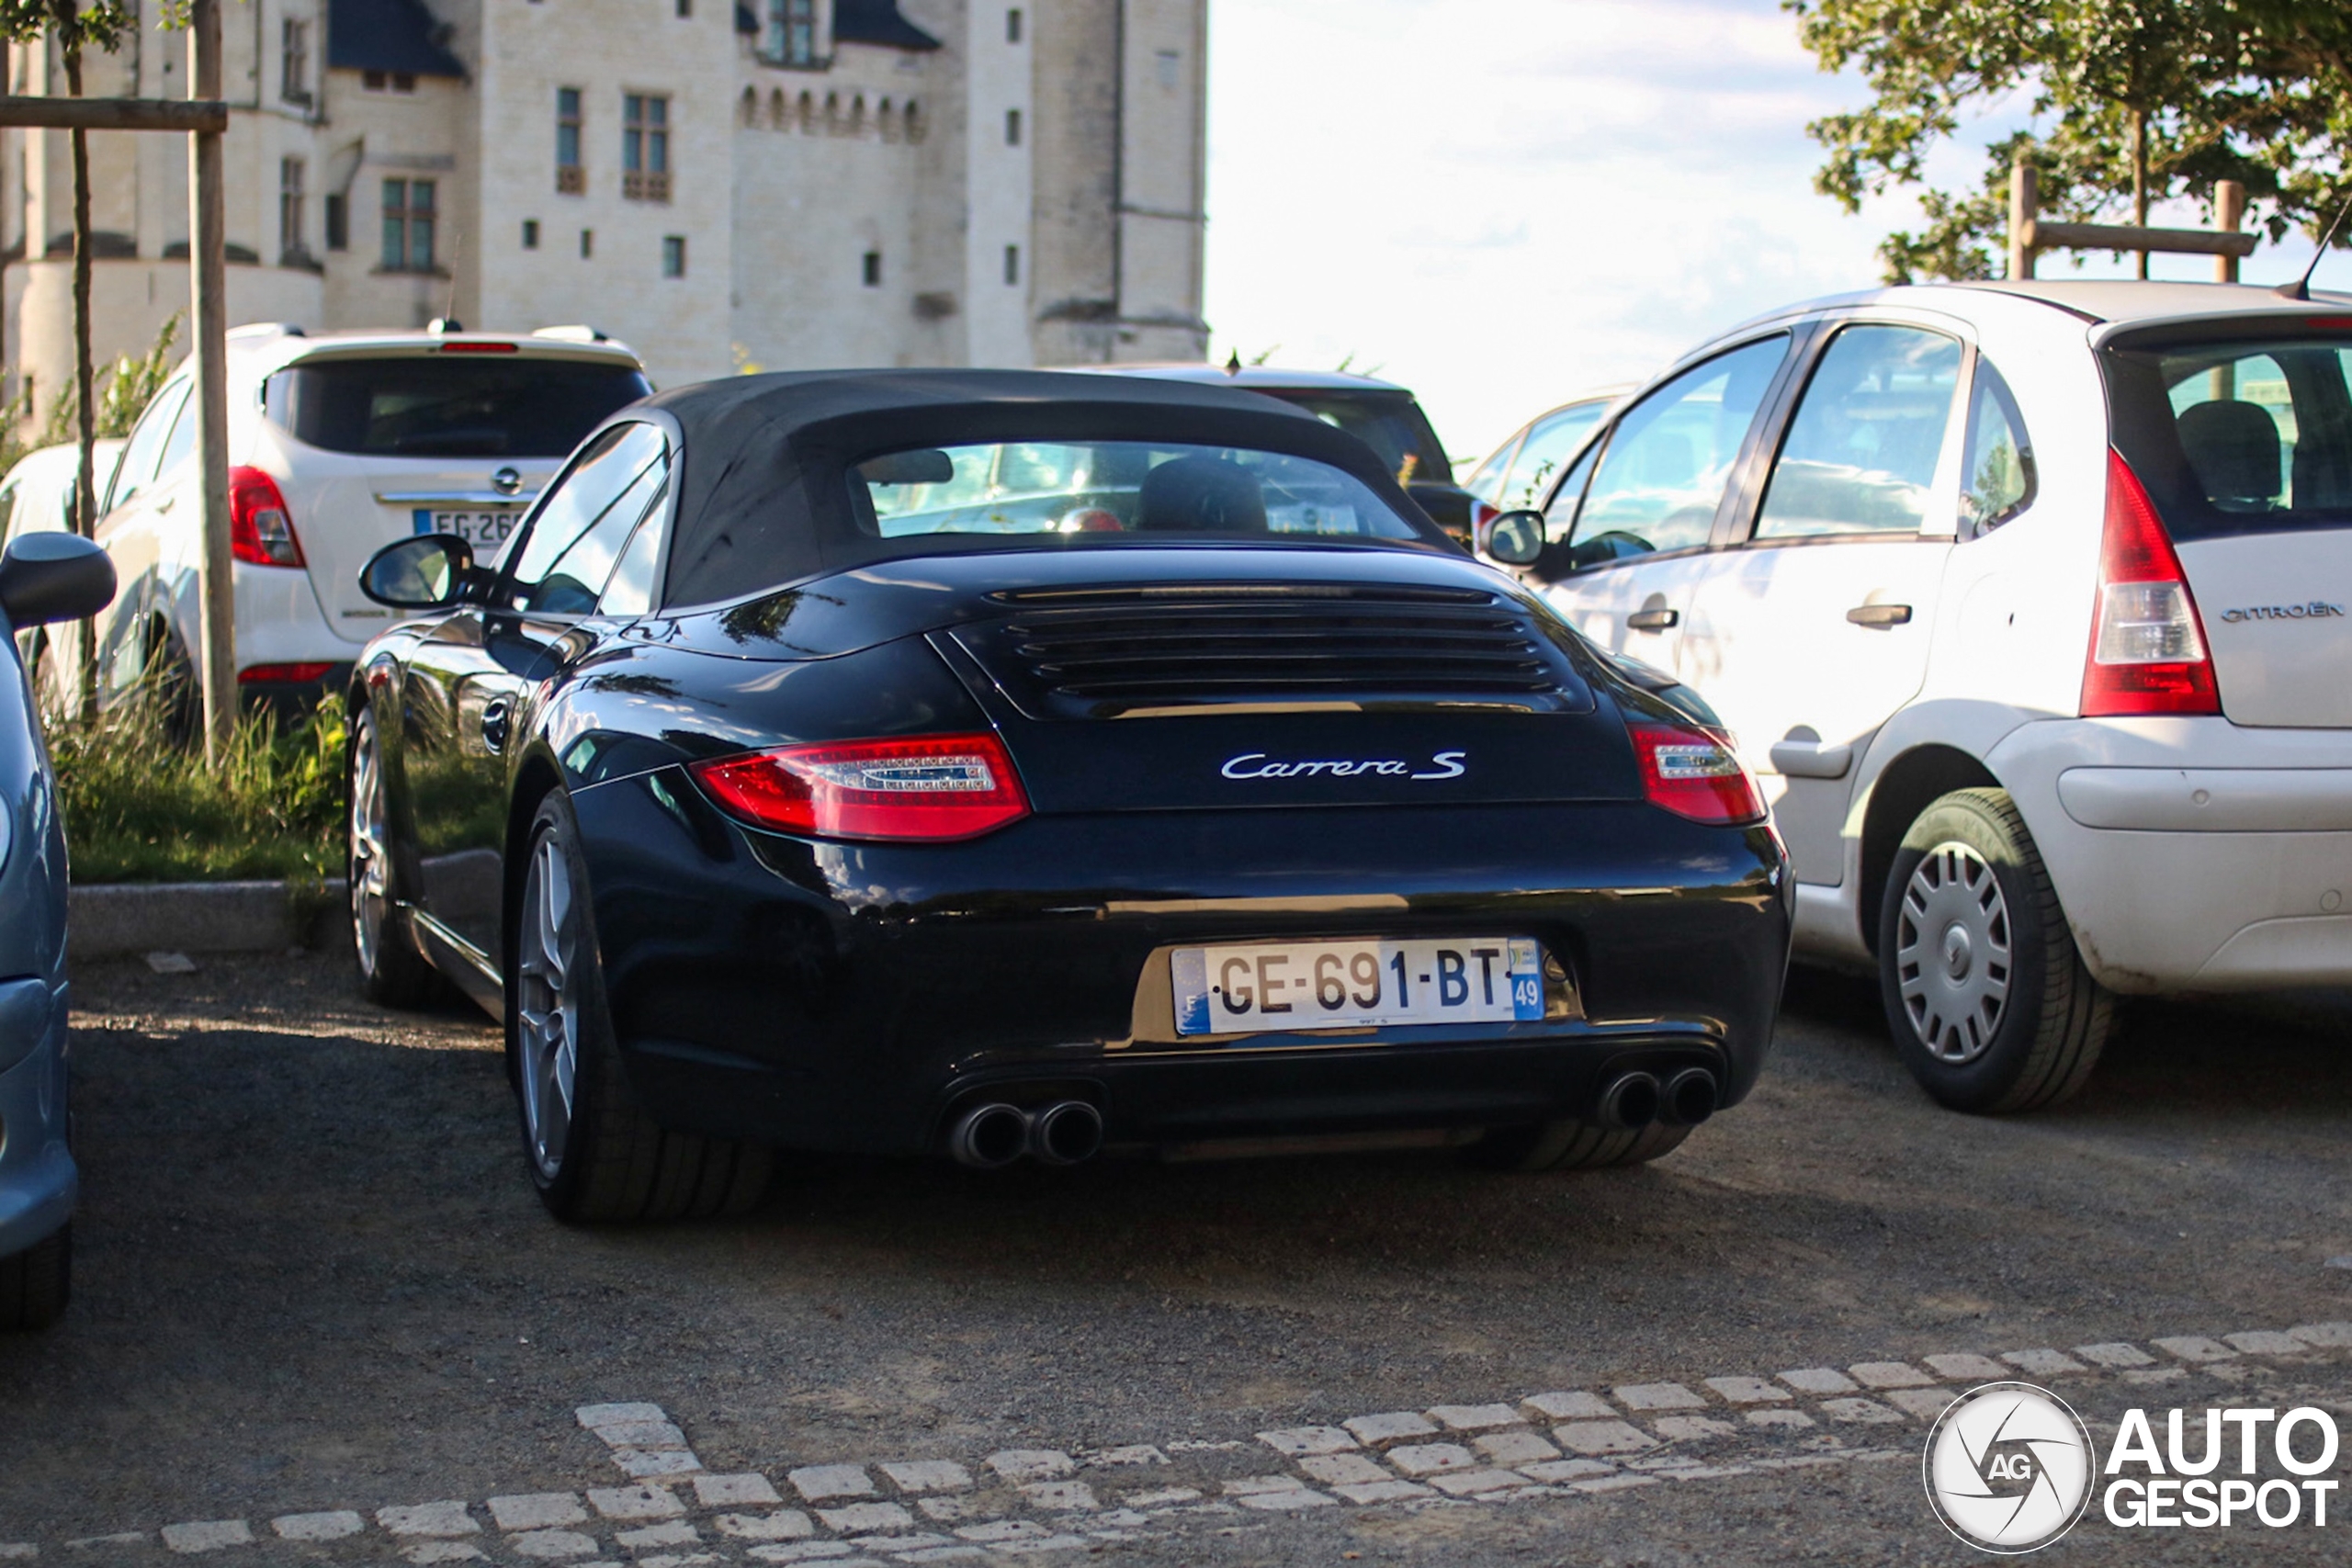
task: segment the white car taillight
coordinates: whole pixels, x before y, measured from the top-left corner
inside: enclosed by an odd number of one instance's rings
[[[2120,456],[2110,449],[2098,598],[2080,702],[2084,716],[2220,714],[2217,684],[2191,591],[2173,547],[2146,490]]]

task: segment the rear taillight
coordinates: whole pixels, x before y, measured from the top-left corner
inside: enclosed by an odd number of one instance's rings
[[[306,564],[282,495],[271,476],[260,468],[240,466],[230,470],[231,552],[235,559],[255,565],[299,568]]]
[[[240,683],[279,683],[306,684],[321,681],[333,666],[329,661],[301,661],[293,663],[266,664],[247,667],[238,672]]]
[[[692,773],[725,809],[755,826],[786,833],[832,839],[943,841],[972,838],[1011,824],[1030,814],[1029,803],[1001,739],[989,733],[797,745],[692,765]]]
[[[1699,728],[1638,721],[1627,726],[1642,774],[1645,793],[1651,803],[1690,820],[1720,825],[1746,825],[1762,821],[1768,814],[1758,788],[1725,735]]]
[[[2220,714],[2218,689],[2193,597],[2170,539],[2143,486],[2120,456],[2110,449],[2098,595],[2080,702],[2084,716]]]

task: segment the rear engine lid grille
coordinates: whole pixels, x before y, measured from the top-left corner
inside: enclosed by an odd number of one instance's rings
[[[1013,612],[1003,619],[959,627],[954,641],[1024,714],[1038,718],[1143,716],[1177,712],[1318,710],[1430,705],[1496,706],[1532,712],[1585,711],[1591,699],[1554,634],[1504,595],[1471,589],[1382,585],[1204,584],[999,594]]]

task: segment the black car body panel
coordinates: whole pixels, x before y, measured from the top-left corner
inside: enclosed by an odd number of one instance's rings
[[[728,602],[612,616],[466,604],[398,625],[371,645],[354,686],[385,739],[397,896],[425,953],[495,1011],[514,922],[521,835],[547,789],[568,791],[581,829],[605,987],[630,1085],[661,1122],[682,1130],[803,1146],[909,1154],[937,1148],[949,1111],[978,1091],[1064,1092],[1096,1102],[1114,1145],[1364,1129],[1501,1126],[1591,1115],[1602,1079],[1629,1067],[1706,1066],[1735,1103],[1760,1071],[1786,958],[1791,915],[1782,852],[1769,826],[1702,826],[1648,802],[1626,723],[1688,721],[1579,640],[1528,593],[1430,533],[1364,547],[1130,537],[1080,549],[1016,542],[841,562]],[[1553,962],[1542,1020],[1181,1038],[1170,1021],[1170,950],[1258,939],[1535,937]],[[852,842],[763,830],[724,812],[691,772],[694,764],[787,744],[986,732],[1002,739],[1032,814],[968,842]],[[1120,389],[1102,378],[967,373],[922,381],[978,399],[993,388],[1127,404],[1117,417],[1182,426],[1207,403],[1226,434],[1345,460],[1408,515],[1391,478],[1328,427],[1222,389]],[[709,423],[688,388],[651,405],[674,410],[683,506],[712,494]],[[965,428],[1017,428],[995,407],[954,412]]]

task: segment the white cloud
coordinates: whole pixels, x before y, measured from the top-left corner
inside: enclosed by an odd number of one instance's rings
[[[1276,349],[1273,363],[1324,369],[1345,357],[1417,389],[1452,451],[1475,456],[1533,413],[1599,383],[1637,379],[1716,331],[1783,302],[1874,284],[1876,242],[1913,216],[1908,198],[1891,198],[1850,218],[1810,188],[1820,151],[1804,133],[1807,121],[1864,100],[1859,82],[1821,74],[1775,0],[1212,0],[1207,302],[1217,353]],[[2249,277],[2285,276],[2310,255],[2307,242],[2249,261]],[[1938,177],[1964,181],[1980,167],[1975,151],[1955,149],[1936,159]],[[2160,257],[2159,276],[2210,276],[2208,261]],[[2324,274],[2352,283],[2352,260],[2333,260]],[[2120,275],[2108,257],[2094,257],[2086,275]]]

